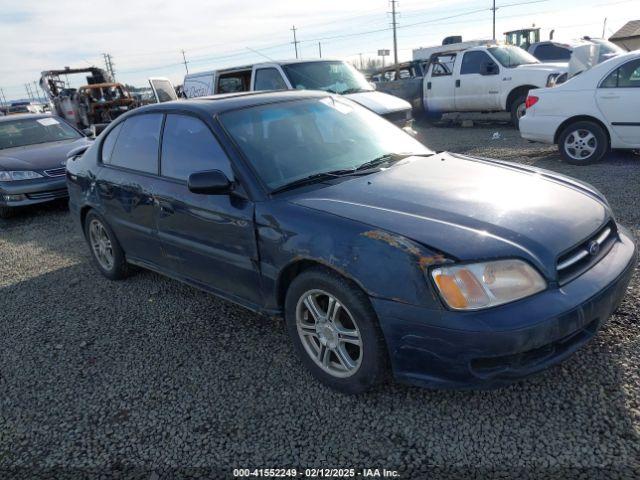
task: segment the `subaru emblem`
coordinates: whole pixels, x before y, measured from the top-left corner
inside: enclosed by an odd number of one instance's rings
[[[587,249],[589,254],[592,256],[596,256],[599,253],[600,247],[599,243],[596,241],[591,241],[588,245]]]

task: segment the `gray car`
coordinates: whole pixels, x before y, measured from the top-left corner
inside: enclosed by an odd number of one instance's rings
[[[65,180],[66,171],[65,164],[67,153],[76,148],[91,142],[84,134],[59,117],[42,114],[25,114],[0,117],[0,218],[8,218],[18,207],[50,201],[68,196]]]

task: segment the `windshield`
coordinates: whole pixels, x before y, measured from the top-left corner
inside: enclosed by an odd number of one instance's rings
[[[221,115],[220,120],[268,188],[274,190],[301,179],[318,174],[356,169],[366,163],[390,154],[432,154],[430,150],[406,133],[372,112],[352,102],[328,97],[293,101],[261,106],[229,112]]]
[[[298,89],[321,90],[339,94],[352,93],[363,91],[371,91],[372,88],[363,75],[347,63],[339,61],[318,61],[316,62],[306,62],[283,65],[283,69],[288,77],[290,82],[294,89]]]
[[[487,50],[499,61],[501,65],[508,68],[515,67],[526,64],[531,64],[540,63],[536,58],[521,48],[512,46],[501,46],[497,47],[491,47]]]
[[[68,124],[58,119],[51,117],[43,117],[17,120],[13,121],[0,122],[0,149],[5,149],[43,143],[80,138],[80,134]]]

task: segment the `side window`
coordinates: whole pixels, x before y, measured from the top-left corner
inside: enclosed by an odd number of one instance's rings
[[[569,60],[571,56],[571,51],[567,48],[560,47],[552,44],[543,44],[538,46],[535,50],[535,57],[540,60]]]
[[[264,68],[256,70],[255,77],[254,90],[283,90],[287,88],[282,76],[276,68]]]
[[[640,60],[633,60],[619,67],[608,75],[600,84],[601,88],[640,88]]]
[[[455,54],[448,54],[446,55],[440,55],[433,57],[433,66],[431,74],[433,76],[445,76],[452,75],[454,65],[456,56]]]
[[[108,135],[103,142],[102,147],[102,151],[101,156],[102,162],[107,164],[111,162],[111,157],[120,131],[122,127],[123,123],[120,123],[114,128],[110,131]]]
[[[479,74],[481,71],[481,66],[483,63],[490,62],[491,58],[483,51],[471,51],[465,53],[462,60],[461,69],[461,74]]]
[[[176,114],[168,114],[165,124],[162,145],[161,168],[161,175],[181,180],[187,180],[192,173],[208,170],[221,170],[232,180],[233,176],[229,160],[216,139],[204,122],[194,117]]]
[[[163,115],[154,113],[138,115],[128,118],[122,125],[110,158],[110,164],[148,173],[157,173],[158,165],[159,138]]]
[[[228,93],[249,91],[249,86],[252,70],[242,70],[244,71],[239,71],[222,74],[218,80],[218,88],[216,93]]]

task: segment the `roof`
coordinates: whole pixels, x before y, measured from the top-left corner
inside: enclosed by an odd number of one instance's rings
[[[308,63],[327,62],[343,62],[342,60],[329,58],[321,58],[316,59],[299,59],[277,60],[264,61],[243,65],[204,71],[190,73],[184,76],[186,77],[195,77],[201,75],[217,73],[227,73],[236,71],[247,70],[257,67],[271,64],[284,65]]]
[[[140,107],[131,112],[173,109],[179,110],[190,109],[204,111],[214,115],[226,111],[233,110],[279,102],[315,98],[324,98],[332,95],[329,93],[320,91],[304,90],[287,90],[287,91],[257,92],[242,92],[200,97],[184,100],[179,100]]]
[[[635,37],[640,37],[640,20],[628,21],[622,28],[621,28],[610,37],[609,40],[620,40]]]

